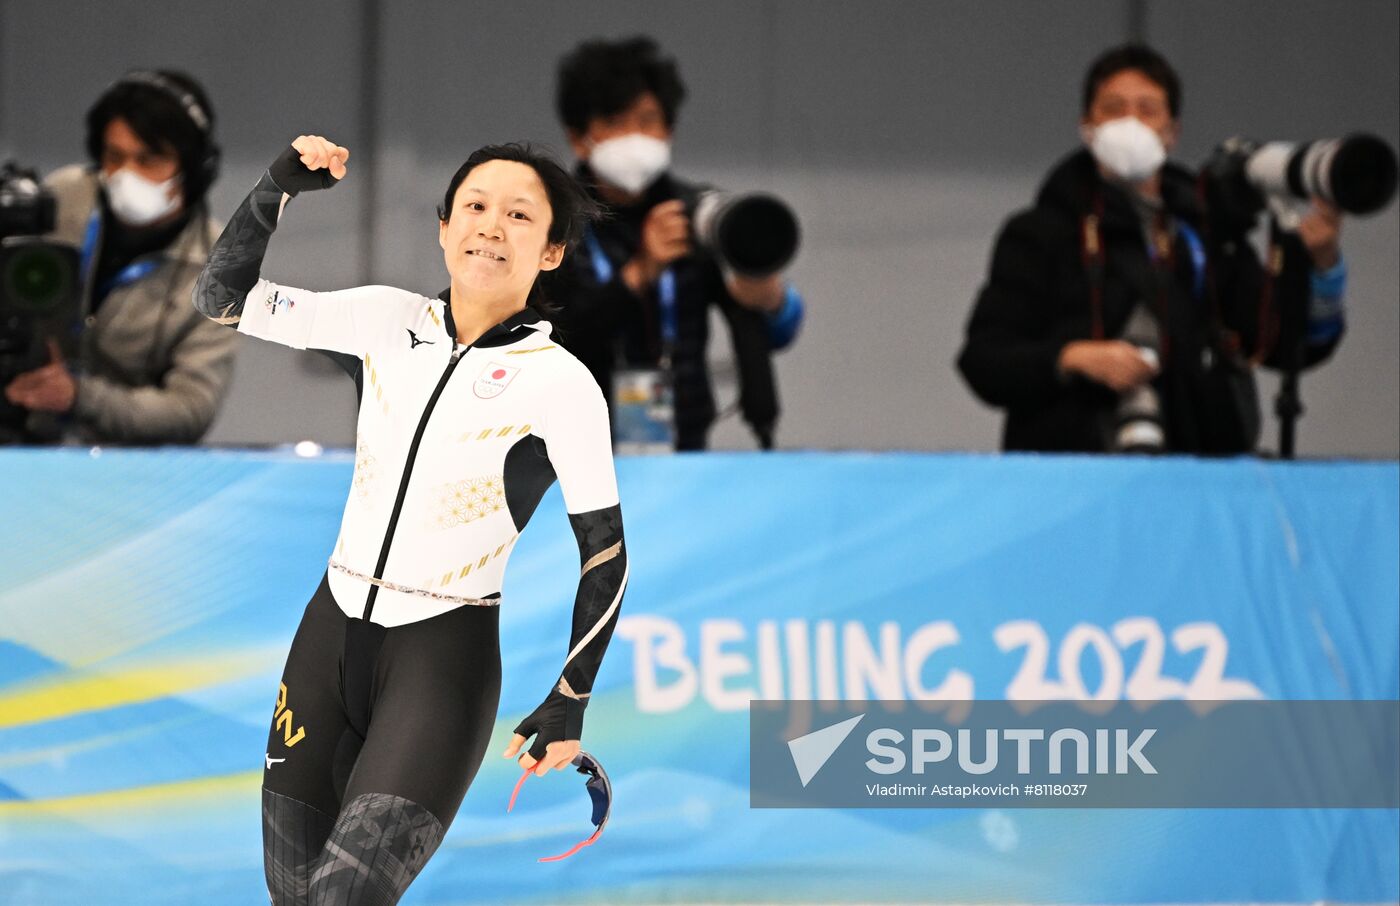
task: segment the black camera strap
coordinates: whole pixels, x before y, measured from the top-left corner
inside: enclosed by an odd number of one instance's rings
[[[1277,321],[1273,316],[1275,305],[1275,285],[1283,265],[1283,256],[1276,225],[1271,219],[1269,243],[1263,269],[1259,300],[1256,313],[1257,323],[1255,348],[1246,358],[1251,365],[1257,366],[1270,356],[1278,339]],[[1205,266],[1205,292],[1209,305],[1219,351],[1229,356],[1244,356],[1243,345],[1239,333],[1225,325],[1213,260],[1208,254]],[[1203,172],[1196,180],[1196,194],[1201,210],[1206,213],[1201,220],[1201,230],[1207,248],[1212,248],[1210,229],[1212,220],[1209,215],[1207,175]]]
[[[1081,219],[1081,255],[1089,283],[1091,318],[1091,338],[1101,341],[1104,337],[1103,314],[1103,290],[1106,256],[1103,248],[1100,226],[1103,210],[1102,196],[1096,193],[1092,210]]]
[[[1256,347],[1249,360],[1254,365],[1260,365],[1271,355],[1279,339],[1279,320],[1275,312],[1275,297],[1277,280],[1283,269],[1284,257],[1279,233],[1280,229],[1276,220],[1270,217],[1269,240],[1266,259],[1264,263],[1258,312],[1258,322]]]
[[[1151,301],[1159,324],[1160,354],[1164,364],[1170,355],[1169,303],[1171,283],[1175,265],[1174,242],[1164,213],[1157,213],[1149,226],[1147,238],[1151,263],[1152,284]],[[1092,340],[1105,339],[1104,314],[1104,288],[1106,276],[1107,258],[1101,227],[1105,203],[1101,193],[1095,193],[1091,209],[1081,220],[1081,255],[1089,284],[1091,327]]]

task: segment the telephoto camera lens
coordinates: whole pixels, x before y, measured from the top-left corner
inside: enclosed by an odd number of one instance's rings
[[[1263,194],[1290,196],[1305,200],[1316,195],[1348,213],[1359,215],[1371,214],[1385,207],[1395,195],[1397,180],[1397,164],[1395,152],[1380,138],[1370,134],[1359,133],[1338,139],[1326,139],[1301,143],[1271,142],[1259,146],[1249,154],[1244,169],[1247,179]]]
[[[1115,452],[1132,453],[1161,453],[1167,448],[1159,395],[1150,381],[1120,394],[1113,418],[1112,448]],[[1126,324],[1121,338],[1137,347],[1144,359],[1156,368],[1158,364],[1159,328],[1156,320],[1143,304],[1139,303]]]
[[[1158,394],[1151,384],[1145,384],[1121,395],[1115,414],[1117,423],[1114,439],[1114,451],[1126,453],[1160,453],[1165,450],[1166,440],[1162,420]]]
[[[698,196],[691,214],[695,244],[710,251],[730,270],[748,277],[766,277],[782,271],[795,256],[800,244],[800,230],[796,216],[788,205],[774,196],[760,193],[737,194],[709,191]]]

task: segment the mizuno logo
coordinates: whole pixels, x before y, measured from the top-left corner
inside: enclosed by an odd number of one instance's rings
[[[406,329],[410,335],[411,345],[411,350],[416,349],[417,345],[434,345],[435,341],[422,340],[418,338],[415,332],[410,329]]]
[[[274,759],[270,757],[270,754],[265,754],[266,768],[270,770],[274,763],[278,763],[285,762],[286,758],[280,758]]]

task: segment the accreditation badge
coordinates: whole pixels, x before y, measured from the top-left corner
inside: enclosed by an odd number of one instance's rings
[[[616,399],[614,407],[615,449],[621,455],[671,453],[674,449],[674,412],[672,383],[670,371],[661,369],[628,369],[615,372],[614,383]]]

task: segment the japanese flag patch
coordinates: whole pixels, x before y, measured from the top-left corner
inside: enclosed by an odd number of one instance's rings
[[[490,399],[502,393],[519,371],[518,367],[507,366],[493,362],[487,366],[476,380],[473,389],[476,396],[483,399]]]

